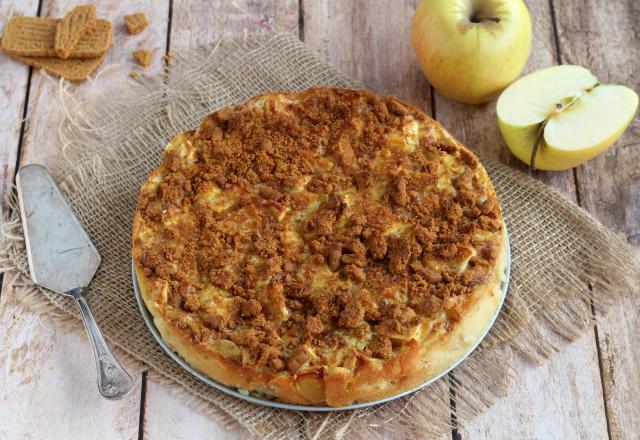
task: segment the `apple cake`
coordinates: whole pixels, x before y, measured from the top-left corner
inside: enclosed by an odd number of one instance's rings
[[[505,233],[499,201],[479,159],[420,110],[393,97],[382,97],[364,90],[317,88],[300,93],[268,93],[231,108],[224,108],[207,116],[196,130],[177,134],[165,149],[162,161],[142,186],[132,231],[133,259],[141,294],[164,341],[193,367],[218,382],[244,392],[288,403],[338,406],[377,400],[415,388],[451,367],[482,337],[501,303],[505,256]]]

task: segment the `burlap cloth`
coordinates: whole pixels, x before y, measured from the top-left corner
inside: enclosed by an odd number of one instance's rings
[[[59,142],[65,147],[66,167],[52,170],[71,204],[104,258],[86,296],[109,343],[149,367],[155,376],[201,411],[227,422],[237,421],[259,438],[323,438],[380,432],[381,426],[403,438],[442,434],[454,424],[482,413],[498,396],[505,394],[513,374],[510,361],[514,353],[525,354],[529,359],[540,360],[557,350],[549,335],[572,339],[592,323],[592,304],[602,310],[618,295],[632,290],[640,278],[637,260],[631,247],[585,212],[540,182],[502,165],[482,158],[501,200],[511,241],[512,261],[510,291],[501,315],[483,344],[451,374],[426,389],[387,404],[361,410],[319,414],[280,410],[254,405],[220,393],[181,370],[156,344],[137,309],[131,284],[130,235],[131,220],[140,185],[161,158],[162,149],[177,131],[194,128],[205,115],[223,106],[240,103],[259,93],[275,91],[299,91],[316,85],[352,87],[357,85],[311,53],[302,43],[288,34],[259,34],[237,39],[226,38],[210,53],[195,52],[172,59],[167,74],[130,83],[118,82],[118,93],[99,88],[84,102],[76,102],[61,87],[60,94],[64,117],[59,130]],[[3,226],[4,242],[0,255],[1,271],[17,274],[10,276],[20,297],[39,312],[54,314],[67,322],[79,320],[73,302],[31,284],[14,195],[10,221]]]

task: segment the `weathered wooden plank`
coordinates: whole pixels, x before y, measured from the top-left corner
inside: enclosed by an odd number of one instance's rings
[[[5,213],[7,206],[8,188],[12,185],[20,135],[21,119],[22,119],[27,88],[29,67],[16,63],[4,55],[0,55],[0,90],[3,104],[0,110],[0,191],[2,195],[0,212]],[[21,1],[16,3],[10,0],[0,0],[0,24],[2,29],[11,17],[18,15],[36,15],[38,7],[38,0]]]
[[[131,395],[121,401],[111,402],[100,398],[95,386],[95,365],[86,337],[80,333],[63,330],[48,318],[36,315],[20,306],[17,295],[12,289],[4,289],[0,302],[0,353],[4,353],[0,364],[3,370],[1,393],[3,418],[0,427],[0,438],[136,438],[138,431],[140,392],[139,378]],[[130,62],[130,52],[141,45],[155,49],[163,54],[166,40],[166,25],[168,13],[168,1],[161,5],[151,0],[138,0],[126,3],[104,1],[96,1],[98,15],[114,21],[114,42],[105,62],[110,63]],[[58,84],[45,78],[42,73],[35,71],[32,80],[27,124],[22,145],[20,164],[36,162],[51,166],[60,160],[61,153],[54,141],[61,115],[56,100]],[[144,10],[150,19],[150,28],[141,35],[129,36],[124,32],[122,24],[124,14]],[[78,2],[42,0],[42,16],[61,16]],[[93,84],[87,82],[70,88],[74,97],[81,100],[89,95]],[[119,78],[103,76],[94,87],[107,87]],[[150,69],[158,69],[162,66],[159,57]],[[20,64],[10,61],[14,70],[22,68]],[[130,68],[125,68],[121,79],[127,75]]]
[[[589,335],[575,342],[567,350],[540,367],[536,367],[517,357],[515,367],[520,377],[512,387],[508,397],[481,417],[464,424],[459,430],[464,438],[510,438],[513,432],[518,432],[520,438],[560,438],[564,432],[568,438],[579,438],[586,432],[590,438],[606,438],[606,422],[602,405],[596,345],[592,330]],[[446,126],[456,137],[473,150],[525,171],[526,167],[509,152],[499,132],[496,119],[495,102],[477,106],[472,106],[456,103],[435,94],[435,117]],[[525,73],[556,64],[555,44],[551,16],[548,1],[527,1],[534,26],[534,40],[530,59],[525,69]],[[535,176],[559,190],[569,197],[575,199],[575,191],[572,172],[557,173],[536,172]]]
[[[407,0],[395,2],[392,7],[385,0],[342,2],[334,0],[303,1],[304,40],[307,45],[321,54],[333,65],[371,90],[381,94],[393,94],[414,104],[424,110],[427,114],[431,114],[430,95],[428,83],[420,71],[410,43],[410,25],[417,0]]]
[[[246,31],[273,30],[289,31],[297,35],[298,29],[298,1],[292,0],[277,0],[255,1],[250,0],[236,1],[216,0],[212,1],[200,0],[178,0],[173,2],[171,36],[171,53],[179,53],[181,49],[200,46],[213,48],[213,43],[226,34]]]
[[[520,361],[516,362],[517,379],[513,382],[511,390],[506,397],[498,401],[483,415],[467,423],[462,423],[459,431],[462,439],[608,439],[607,434],[599,375],[594,366],[582,361],[592,362],[594,346],[593,333],[587,333],[539,366],[533,367]]]
[[[273,28],[281,30],[288,30],[297,35],[298,30],[298,4],[297,0],[241,1],[232,2],[219,0],[214,1],[181,0],[173,2],[170,39],[170,53],[174,54],[189,48],[200,47],[213,47],[214,43],[225,34]],[[217,438],[241,438],[247,431],[240,427],[227,431],[209,417],[198,413],[169,391],[150,376],[146,393],[144,427],[145,438],[153,439],[172,438],[204,439]]]
[[[572,438],[585,433],[582,429],[586,426],[589,427],[594,426],[590,424],[585,425],[585,421],[593,423],[600,427],[602,415],[599,411],[589,412],[595,408],[587,404],[595,401],[597,396],[592,394],[591,391],[596,391],[591,380],[588,379],[593,376],[589,374],[585,383],[585,376],[580,374],[578,370],[574,375],[576,378],[576,388],[581,391],[580,394],[576,393],[571,393],[571,398],[574,402],[570,405],[566,405],[565,399],[548,393],[545,389],[548,386],[544,385],[546,377],[560,378],[563,379],[553,385],[556,390],[566,390],[566,382],[563,377],[563,374],[571,374],[572,361],[575,368],[576,361],[587,357],[593,357],[593,351],[588,346],[591,344],[587,343],[583,346],[581,340],[574,344],[565,352],[557,356],[549,363],[536,370],[544,370],[542,373],[530,376],[526,371],[521,380],[518,384],[517,388],[527,388],[523,393],[533,394],[539,398],[514,400],[513,392],[509,397],[509,400],[498,404],[498,406],[492,410],[484,417],[479,419],[478,424],[475,429],[471,428],[466,431],[463,429],[463,435],[469,435],[474,438],[483,438],[488,437],[499,438],[513,432],[519,432],[522,438],[559,437]],[[377,27],[370,27],[366,36],[363,32],[368,28],[366,23],[356,26],[363,35],[360,38],[357,33],[352,31],[349,20],[357,20],[357,18],[352,16],[362,12],[368,10],[369,6],[365,3],[361,4],[353,4],[351,12],[343,17],[339,14],[345,12],[346,6],[339,5],[329,9],[330,6],[335,6],[328,1],[316,2],[305,1],[303,4],[305,8],[305,38],[309,44],[323,51],[332,62],[362,81],[372,89],[382,93],[395,93],[404,98],[416,103],[423,102],[422,106],[428,111],[429,96],[427,87],[416,87],[418,93],[414,96],[421,96],[418,100],[407,92],[398,91],[398,89],[403,89],[406,87],[408,91],[412,86],[405,85],[405,81],[410,82],[401,76],[407,73],[403,68],[397,68],[396,79],[385,78],[384,73],[377,69],[375,59],[372,67],[371,61],[364,62],[360,62],[361,59],[374,58],[373,52],[379,50],[376,46],[379,42],[372,42],[372,39],[381,38],[378,34],[379,30]],[[600,324],[600,328],[603,341],[603,352],[604,356],[603,361],[605,365],[605,386],[612,396],[608,396],[611,411],[613,412],[612,424],[614,428],[624,427],[624,432],[616,428],[611,431],[627,433],[637,432],[637,420],[633,411],[638,406],[638,402],[629,397],[635,395],[632,391],[639,388],[639,381],[628,368],[621,367],[621,365],[638,365],[638,359],[633,357],[634,355],[630,348],[633,335],[638,335],[637,313],[636,312],[639,308],[638,302],[629,302],[623,311],[615,315],[615,319],[608,318],[605,322]],[[601,216],[605,222],[613,226],[623,225],[619,230],[625,230],[630,237],[630,241],[639,240],[633,238],[638,232],[638,224],[633,222],[634,217],[636,220],[640,218],[637,214],[637,211],[631,211],[638,205],[624,201],[625,198],[633,197],[634,194],[639,195],[637,184],[639,180],[637,175],[631,174],[627,166],[627,171],[623,175],[632,177],[624,177],[619,183],[614,176],[607,176],[603,178],[599,177],[608,173],[613,175],[612,170],[619,170],[618,165],[625,163],[630,163],[628,154],[620,159],[614,157],[616,166],[612,166],[604,167],[611,161],[608,158],[603,166],[585,180],[583,177],[586,173],[585,169],[581,169],[578,174],[579,180],[579,184],[583,198],[589,192],[593,191],[593,188],[598,188],[600,194],[607,189],[607,185],[613,188],[626,188],[626,192],[621,193],[619,189],[614,193],[605,193],[605,197],[596,197],[591,202],[586,202],[587,206],[591,203],[595,212],[597,207],[599,207],[597,214]],[[577,7],[572,4],[577,2],[562,3],[560,6],[556,5],[558,11],[559,23],[561,23],[564,16],[568,16],[568,14],[576,14],[577,20],[584,20],[590,24],[597,23],[597,26],[586,30],[580,27],[584,25],[582,21],[577,26],[571,19],[568,28],[568,33],[579,33],[584,32],[584,40],[581,40],[582,45],[572,49],[582,54],[591,52],[594,57],[599,56],[604,60],[602,69],[606,70],[608,66],[612,66],[612,70],[619,67],[614,60],[609,60],[602,56],[602,53],[594,50],[594,47],[597,43],[599,50],[606,52],[612,51],[610,45],[620,43],[619,46],[623,48],[629,44],[629,41],[637,41],[637,37],[627,30],[633,29],[633,24],[638,22],[637,5],[634,6],[633,2],[629,0],[625,7],[628,7],[631,13],[627,19],[623,24],[622,28],[616,26],[606,27],[612,24],[609,19],[608,10],[607,14],[600,12],[600,17],[593,17],[589,16],[585,19],[584,15],[589,15],[589,12],[579,11]],[[185,26],[178,32],[183,32],[184,38],[190,42],[194,40],[194,44],[206,43],[210,41],[206,35],[214,37],[222,32],[218,30],[218,24],[194,31],[195,28],[190,23],[198,20],[204,16],[203,22],[206,23],[218,20],[217,23],[226,21],[224,10],[233,6],[226,5],[220,6],[220,3],[213,3],[209,10],[202,2],[196,4],[174,1],[174,9],[180,9],[180,5],[185,4],[193,6],[193,8],[186,8],[185,10],[192,11],[184,13],[186,17],[184,22]],[[4,307],[5,301],[4,299],[0,308],[0,352],[5,353],[11,353],[12,364],[8,364],[5,357],[0,362],[0,367],[11,369],[10,365],[17,365],[19,370],[21,363],[14,364],[14,359],[20,359],[22,355],[19,345],[18,352],[14,352],[5,348],[9,347],[14,348],[17,346],[14,342],[20,339],[8,333],[4,323],[10,320],[4,316],[13,316],[14,312],[22,320],[29,321],[29,319],[35,319],[35,317],[19,312],[18,308]],[[175,424],[155,425],[148,424],[149,433],[153,432],[158,435],[150,435],[150,438],[160,438],[164,432],[162,426],[177,430],[171,432],[192,432],[194,436],[198,437],[201,433],[203,437],[208,433],[206,429],[200,430],[200,427],[204,427],[208,426],[208,419],[204,421],[192,423],[188,421]],[[184,414],[180,417],[190,418],[194,415],[188,412],[182,413],[181,410],[185,408],[178,407],[175,405],[181,405],[180,401],[175,400],[168,395],[165,399],[159,399],[151,398],[147,400],[150,402],[165,402],[161,405],[147,407],[147,414],[158,414],[158,418],[162,416],[166,417],[162,411],[170,410],[172,414]],[[473,136],[477,136],[477,133],[484,133],[471,126],[467,128],[464,124],[464,116],[462,120],[458,120],[456,125],[460,126],[461,132],[467,134],[453,133],[466,140],[470,146],[474,147],[474,142],[478,144],[485,143],[488,145],[493,145],[491,141],[496,139],[490,134],[488,135],[484,134],[475,141],[472,140]],[[262,13],[253,13],[253,18],[248,18],[242,13],[235,14],[231,13],[239,22],[245,22],[245,20],[257,26],[262,27],[271,22],[268,16]],[[567,183],[571,180],[559,175],[559,173],[547,178],[547,182],[552,183],[571,196],[573,195],[573,190],[571,185]],[[19,423],[9,424],[5,425],[0,421],[0,437],[7,433],[7,438],[17,438],[25,434],[25,432],[15,428],[14,424],[20,428]],[[40,395],[45,397],[43,397],[29,405],[26,404],[20,407],[23,411],[32,412],[34,407],[37,407],[37,402],[59,402],[56,395]],[[551,32],[546,26],[544,20],[537,20],[534,10],[537,8],[543,9],[546,2],[539,1],[537,2],[530,2],[530,6],[534,15],[534,22],[538,28],[544,24],[544,32]],[[31,382],[37,378],[25,376],[20,376],[25,383],[21,385],[20,393],[15,393],[11,396],[14,400],[16,395],[34,395],[33,391],[24,391],[29,387]],[[61,429],[59,424],[53,423],[53,430],[46,430],[46,437],[55,437],[63,434],[69,434],[69,430]],[[124,432],[116,433],[110,430],[108,426],[104,428],[102,425],[98,427],[106,429],[99,434],[115,438],[124,437],[128,437]],[[160,389],[159,391],[154,388],[158,385],[150,381],[148,391],[148,396],[153,395],[166,394],[166,390]],[[555,430],[560,426],[556,423],[561,416],[567,419],[575,418],[579,420],[576,424],[567,423],[566,425],[562,425],[559,430]],[[393,62],[388,63],[394,66],[404,66],[407,60],[403,60],[399,65],[395,56],[398,53],[393,50],[391,54],[387,53],[391,58]],[[626,62],[627,65],[633,65],[633,60],[637,60],[639,54],[635,48],[632,53],[628,54],[629,58]],[[343,39],[345,33],[351,33],[352,37],[350,43],[347,39],[347,49],[341,49],[339,46],[343,44]],[[621,8],[618,4],[613,7],[616,8],[615,15],[616,19],[615,22],[618,26],[624,17],[617,9]],[[85,342],[79,336],[77,341],[73,343],[69,343],[69,347],[83,347]],[[586,436],[591,437],[596,434],[596,438],[601,437],[602,429],[594,431],[586,431]],[[500,428],[496,429],[490,429],[494,424],[500,424],[500,420],[504,420],[508,419],[513,422],[509,424],[502,424]],[[522,425],[518,425],[518,421],[533,427],[532,429],[521,431],[516,430]],[[331,58],[332,51],[328,49],[333,45],[334,51],[340,53],[337,58],[342,57],[344,58],[335,60]],[[21,331],[32,331],[33,326],[31,323],[26,330],[20,330],[20,327],[12,327],[11,330],[17,333]],[[90,395],[93,391],[93,385],[84,389],[83,396]],[[540,402],[546,399],[552,399],[553,404],[541,407]],[[563,34],[563,29],[560,25],[561,43],[565,37],[572,44],[576,43]],[[492,127],[489,122],[494,123],[495,119],[491,118],[482,119],[487,127]],[[444,99],[436,98],[439,118],[441,119],[440,104]],[[541,52],[547,51],[548,53],[553,54],[553,49],[545,44]],[[602,35],[605,30],[613,32],[617,33],[611,39],[612,35],[607,35],[605,39]],[[39,138],[44,140],[48,139],[46,130],[42,130]],[[254,4],[242,7],[249,12],[256,9]],[[196,431],[187,431],[185,426],[189,424],[197,427]],[[617,72],[610,72],[611,78],[620,81],[615,75],[625,71],[624,70]],[[541,410],[538,417],[532,417],[532,411],[537,408]],[[425,84],[421,76],[417,73],[415,82]],[[412,60],[407,37],[404,41],[409,49],[406,53],[408,54],[409,60]],[[94,403],[86,401],[84,406],[94,409]],[[90,430],[91,431],[79,432],[77,433],[82,436],[98,431]],[[394,11],[384,11],[387,16],[397,13],[397,9],[402,9],[399,7]],[[56,411],[56,414],[60,420],[71,420],[71,417],[61,417]],[[396,20],[389,19],[389,25],[398,26]],[[38,338],[31,338],[31,345],[34,346],[38,342]],[[99,414],[109,413],[109,407],[105,410],[100,409]],[[40,375],[45,377],[45,379],[50,379],[49,373],[44,373]],[[586,407],[583,405],[580,409],[581,400],[576,400],[576,396],[583,400],[582,404],[587,403]],[[322,21],[317,21],[316,12],[322,16]],[[636,120],[633,133],[638,133],[637,128],[638,125]],[[509,156],[503,156],[501,160],[510,161]],[[135,413],[137,417],[137,408],[129,412],[127,414]],[[335,29],[339,26],[343,26],[341,33]],[[372,54],[363,55],[362,52],[369,50]],[[332,36],[328,29],[332,29],[336,36]],[[51,350],[55,351],[62,350],[54,346]],[[584,351],[584,353],[573,353],[573,350]],[[149,428],[156,426],[160,428],[153,431]],[[132,6],[127,6],[130,12],[134,12]],[[214,18],[206,18],[207,14],[214,15]],[[622,212],[625,214],[618,218],[615,216]],[[55,341],[60,340],[59,335],[55,335]],[[58,361],[51,367],[57,369]],[[339,18],[338,24],[332,23],[331,22]],[[0,75],[5,74],[5,69],[1,69]],[[384,17],[382,13],[379,21],[384,21]],[[535,35],[540,35],[539,29],[536,29]],[[579,62],[569,60],[565,57],[565,62]],[[607,341],[608,335],[611,335],[612,341]],[[603,206],[613,208],[610,210],[603,209]],[[625,335],[621,345],[620,336]],[[599,71],[596,71],[602,77],[606,76]],[[37,158],[37,151],[35,151],[32,156]],[[42,362],[40,357],[37,357],[36,362]],[[109,424],[114,421],[106,417]],[[350,50],[353,56],[349,58],[348,53]],[[13,430],[7,431],[2,431],[8,427]],[[636,78],[635,87],[638,88],[637,76]],[[563,8],[573,8],[572,12]],[[28,158],[30,153],[25,153],[25,158]],[[453,132],[451,125],[445,122]],[[496,148],[496,151],[507,151]],[[612,183],[617,183],[619,186],[613,186]],[[614,369],[614,358],[617,361]],[[514,406],[519,406],[521,407],[514,410]],[[402,31],[403,27],[399,27],[398,31]],[[38,97],[42,93],[38,89]],[[43,431],[32,431],[30,428],[30,433]],[[564,45],[561,44],[563,51],[564,57]],[[291,5],[297,2],[287,2]],[[3,417],[3,420],[8,420],[8,417]],[[33,424],[33,418],[28,421]],[[375,26],[379,22],[373,21]],[[176,43],[176,47],[180,47],[180,44]],[[591,186],[584,182],[591,182]],[[5,164],[9,162],[5,161],[0,163]],[[41,159],[48,158],[43,155]],[[5,62],[3,57],[0,62]],[[353,62],[358,59],[358,64]],[[273,22],[278,23],[277,18]],[[565,363],[564,357],[568,358]],[[54,339],[53,335],[48,337]],[[586,351],[581,349],[587,347]],[[84,372],[86,369],[78,370]],[[375,8],[376,4],[370,7]],[[591,360],[587,365],[592,364]],[[606,23],[601,22],[606,19]],[[386,39],[388,32],[384,36]],[[3,80],[1,84],[6,84]],[[40,100],[45,99],[40,96]],[[619,203],[621,199],[624,203]],[[621,217],[624,221],[619,221]],[[619,319],[619,323],[614,322]],[[585,388],[587,392],[583,394]],[[625,404],[625,400],[630,403]],[[12,368],[15,372],[16,367]],[[49,421],[48,416],[45,420]],[[633,17],[635,13],[635,22]],[[319,38],[316,32],[319,32]],[[638,47],[636,43],[634,48]],[[8,63],[14,63],[9,60]],[[625,206],[628,208],[619,208]],[[605,7],[603,4],[599,6]],[[196,9],[199,5],[200,9]],[[147,14],[151,13],[147,10]],[[2,126],[6,126],[3,122]],[[8,345],[5,341],[9,341]],[[65,359],[63,357],[60,362]],[[3,403],[3,411],[5,406]],[[551,419],[551,423],[547,422]],[[541,67],[545,64],[536,67]],[[38,136],[33,137],[38,139]],[[560,182],[555,181],[560,179]],[[7,304],[10,301],[6,300]],[[592,368],[587,369],[592,371]],[[609,378],[606,377],[609,373]],[[607,327],[609,330],[607,334]],[[632,329],[630,331],[625,329]],[[3,149],[0,150],[4,153]],[[515,415],[514,417],[509,417]]]
[[[108,401],[100,397],[97,391],[94,359],[86,336],[78,332],[63,329],[49,317],[24,310],[13,290],[7,290],[3,293],[0,311],[0,410],[0,439],[19,439],[23,438],[44,439],[103,438],[124,439],[136,438],[138,426],[138,412],[140,391],[139,380],[130,395],[124,399],[116,402]]]
[[[242,439],[247,430],[238,425],[234,428],[227,430],[208,415],[201,414],[184,403],[182,399],[174,395],[165,387],[151,377],[148,381],[146,393],[146,407],[144,429],[144,438],[151,440],[170,438],[176,440],[222,439],[229,440]]]
[[[622,83],[640,92],[640,36],[638,32],[640,21],[640,3],[634,0],[622,0],[610,2],[566,0],[553,2],[556,12],[560,51],[564,63],[582,65],[591,69],[602,82]],[[597,217],[607,226],[624,235],[635,248],[640,247],[640,175],[638,147],[640,140],[640,119],[636,116],[627,132],[611,149],[577,169],[577,181],[582,205]],[[640,338],[640,299],[636,296],[627,296],[621,304],[605,316],[597,314],[598,330],[602,359],[604,389],[608,412],[611,438],[633,438],[640,430],[640,420],[637,415],[640,404],[640,372],[636,366],[640,364],[637,342]]]

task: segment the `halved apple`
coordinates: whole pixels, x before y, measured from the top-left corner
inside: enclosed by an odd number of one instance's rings
[[[504,90],[497,103],[497,114],[500,130],[509,148],[516,157],[534,168],[545,170],[564,170],[580,165],[609,148],[622,134],[635,115],[638,105],[638,95],[627,86],[600,84],[597,78],[586,68],[572,65],[561,65],[540,70],[520,78]]]

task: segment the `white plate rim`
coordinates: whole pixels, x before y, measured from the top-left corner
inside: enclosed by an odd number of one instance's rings
[[[132,281],[137,304],[148,329],[167,355],[192,375],[203,382],[224,393],[255,404],[282,409],[299,411],[326,412],[360,409],[388,402],[423,389],[449,373],[470,355],[480,344],[485,338],[494,324],[503,306],[508,290],[511,265],[511,253],[509,236],[505,228],[506,248],[505,277],[502,284],[502,297],[498,308],[480,338],[457,360],[447,369],[418,386],[413,388],[377,401],[359,403],[340,407],[316,406],[284,403],[241,393],[236,389],[223,385],[197,371],[192,367],[180,356],[171,349],[162,338],[153,321],[153,317],[146,307],[138,286],[133,259],[131,263]]]

